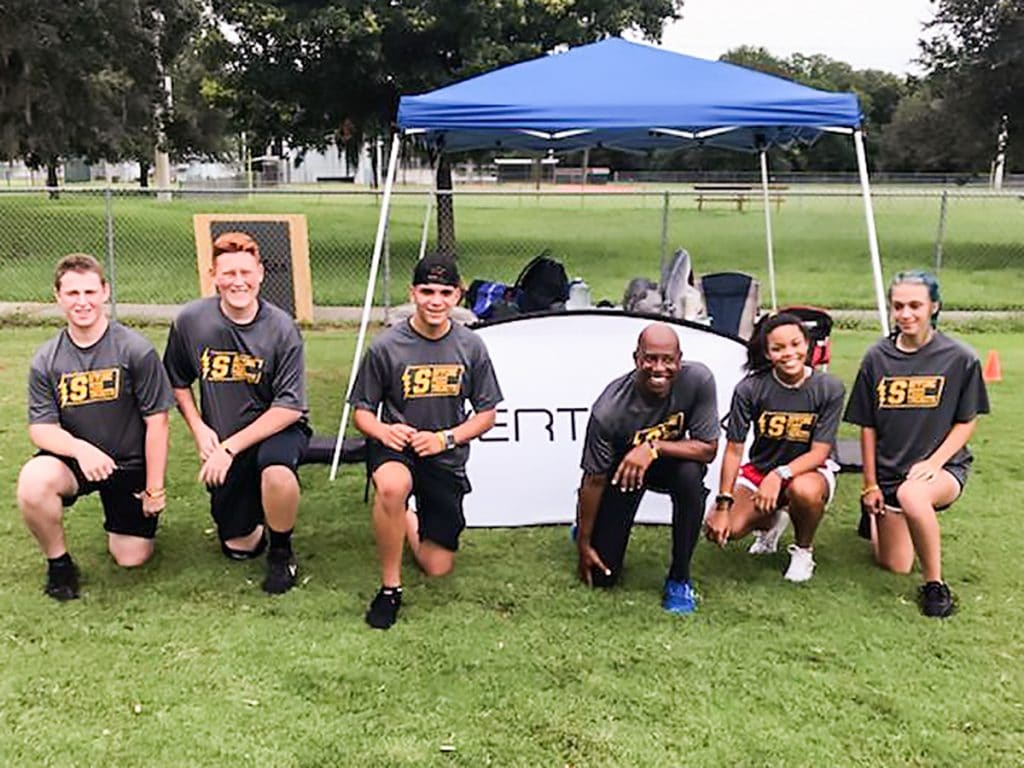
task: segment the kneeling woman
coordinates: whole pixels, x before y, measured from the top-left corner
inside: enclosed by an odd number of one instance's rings
[[[920,561],[924,582],[919,595],[920,608],[926,616],[945,617],[953,612],[952,594],[942,579],[940,530],[936,512],[952,504],[962,492],[972,460],[967,444],[979,414],[990,411],[979,360],[972,350],[935,329],[940,306],[939,285],[934,275],[913,270],[895,275],[888,294],[895,332],[871,347],[862,361],[844,419],[860,426],[864,474],[862,505],[868,514],[874,559],[882,567],[902,574],[911,571],[916,553]]]
[[[734,392],[728,420],[726,451],[722,463],[719,492],[706,524],[706,537],[722,546],[753,531],[758,535],[750,550],[753,554],[774,553],[787,522],[785,506],[793,522],[796,543],[789,548],[791,559],[784,578],[795,583],[809,580],[814,572],[813,538],[835,488],[835,466],[830,459],[842,410],[844,385],[831,375],[813,370],[807,364],[809,337],[798,317],[784,313],[766,317],[759,323],[748,346],[748,376],[739,383]],[[741,466],[744,444],[751,426],[755,432],[748,463]]]

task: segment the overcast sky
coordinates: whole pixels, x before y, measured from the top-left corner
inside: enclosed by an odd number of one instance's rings
[[[684,0],[683,20],[666,27],[662,45],[671,50],[707,59],[716,59],[728,50],[743,45],[764,47],[777,57],[786,57],[793,53],[821,53],[850,64],[856,69],[879,69],[899,74],[921,72],[910,60],[918,55],[918,41],[923,35],[922,24],[934,16],[934,6],[927,0]]]

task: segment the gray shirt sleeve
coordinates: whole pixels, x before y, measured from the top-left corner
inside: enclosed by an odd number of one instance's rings
[[[964,423],[972,421],[980,413],[988,413],[990,408],[986,388],[982,377],[980,361],[975,356],[968,365],[964,375],[964,380],[957,403],[954,419],[958,423]]]
[[[602,475],[611,471],[614,458],[614,451],[612,438],[605,430],[601,423],[592,414],[588,421],[581,462],[581,468],[585,474]]]
[[[874,428],[875,424],[874,385],[869,353],[863,360],[855,379],[850,398],[845,411],[844,420],[850,423],[864,427]]]
[[[842,413],[842,409],[845,391],[841,381],[829,376],[826,402],[821,410],[818,422],[814,430],[813,442],[833,444],[834,446]]]
[[[468,398],[473,408],[476,413],[494,408],[504,399],[487,349],[481,342],[477,358],[473,367],[472,376],[472,389]]]
[[[41,358],[38,354],[33,361],[29,372],[28,405],[28,420],[30,424],[60,424],[60,414],[58,404],[54,394],[53,384],[43,367]]]
[[[746,378],[738,383],[734,391],[729,412],[726,437],[729,442],[738,443],[743,443],[746,439],[753,418],[750,379]]]
[[[184,332],[180,329],[177,323],[172,323],[169,333],[164,355],[163,363],[172,387],[178,389],[189,388],[199,375],[187,350]]]
[[[718,413],[716,388],[713,376],[708,368],[704,368],[702,379],[696,385],[693,406],[689,415],[690,421],[687,430],[691,439],[708,442],[715,441],[719,438],[721,432]]]
[[[362,359],[348,402],[353,408],[370,411],[375,413],[384,397],[384,389],[386,376],[380,354],[376,347],[371,343]]]
[[[306,398],[304,378],[304,355],[302,338],[297,328],[293,325],[285,335],[283,346],[272,383],[273,397],[270,405],[300,411],[306,411]]]

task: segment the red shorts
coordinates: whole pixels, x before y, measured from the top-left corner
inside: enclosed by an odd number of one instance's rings
[[[747,488],[753,492],[756,492],[767,473],[759,470],[750,462],[740,467],[736,485]],[[837,465],[828,459],[824,465],[819,467],[815,470],[825,478],[828,489],[828,497],[825,505],[830,504],[835,493]],[[788,486],[790,481],[784,480],[782,484],[783,492]]]

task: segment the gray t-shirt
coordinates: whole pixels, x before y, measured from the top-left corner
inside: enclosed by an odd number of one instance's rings
[[[495,408],[504,399],[482,337],[455,322],[445,336],[436,340],[427,339],[416,332],[408,322],[403,322],[380,334],[369,346],[361,364],[349,401],[353,408],[375,412],[381,406],[381,422],[389,424],[404,423],[426,431],[440,431],[453,428],[467,420],[466,400],[477,413]],[[453,468],[463,467],[468,457],[469,445],[460,445],[456,449],[437,455],[438,463]]]
[[[654,399],[641,393],[636,384],[637,371],[633,370],[611,382],[593,404],[589,418],[580,466],[585,474],[598,475],[612,473],[629,449],[649,439],[673,440],[690,439],[710,442],[718,439],[720,432],[715,383],[712,373],[703,363],[685,362],[664,399]]]
[[[145,417],[167,411],[173,406],[174,400],[168,380],[153,345],[143,335],[112,321],[102,337],[91,346],[83,348],[75,344],[65,329],[38,349],[31,364],[29,382],[28,420],[30,424],[57,424],[76,437],[94,445],[114,459],[120,468],[141,469],[145,463]]]
[[[220,309],[218,296],[191,301],[181,311],[171,327],[163,361],[175,389],[189,388],[195,380],[199,380],[201,416],[222,440],[249,425],[272,406],[300,411],[305,423],[307,410],[304,376],[304,353],[302,339],[293,319],[281,309],[261,299],[256,317],[246,325],[236,324],[226,317]]]
[[[844,387],[838,379],[826,373],[814,371],[795,389],[782,385],[769,370],[746,377],[737,384],[733,394],[726,433],[727,441],[743,443],[752,425],[754,429],[754,440],[749,453],[749,461],[762,473],[792,461],[810,450],[812,442],[826,443],[834,448],[837,430],[843,407]]]
[[[891,487],[902,482],[912,465],[925,459],[936,450],[956,423],[971,422],[978,414],[989,413],[989,404],[978,358],[971,349],[937,331],[932,340],[916,352],[902,352],[891,339],[880,340],[867,351],[861,364],[844,417],[847,422],[876,429],[877,438],[877,472],[879,485]],[[966,445],[946,463],[965,472],[973,459]]]

